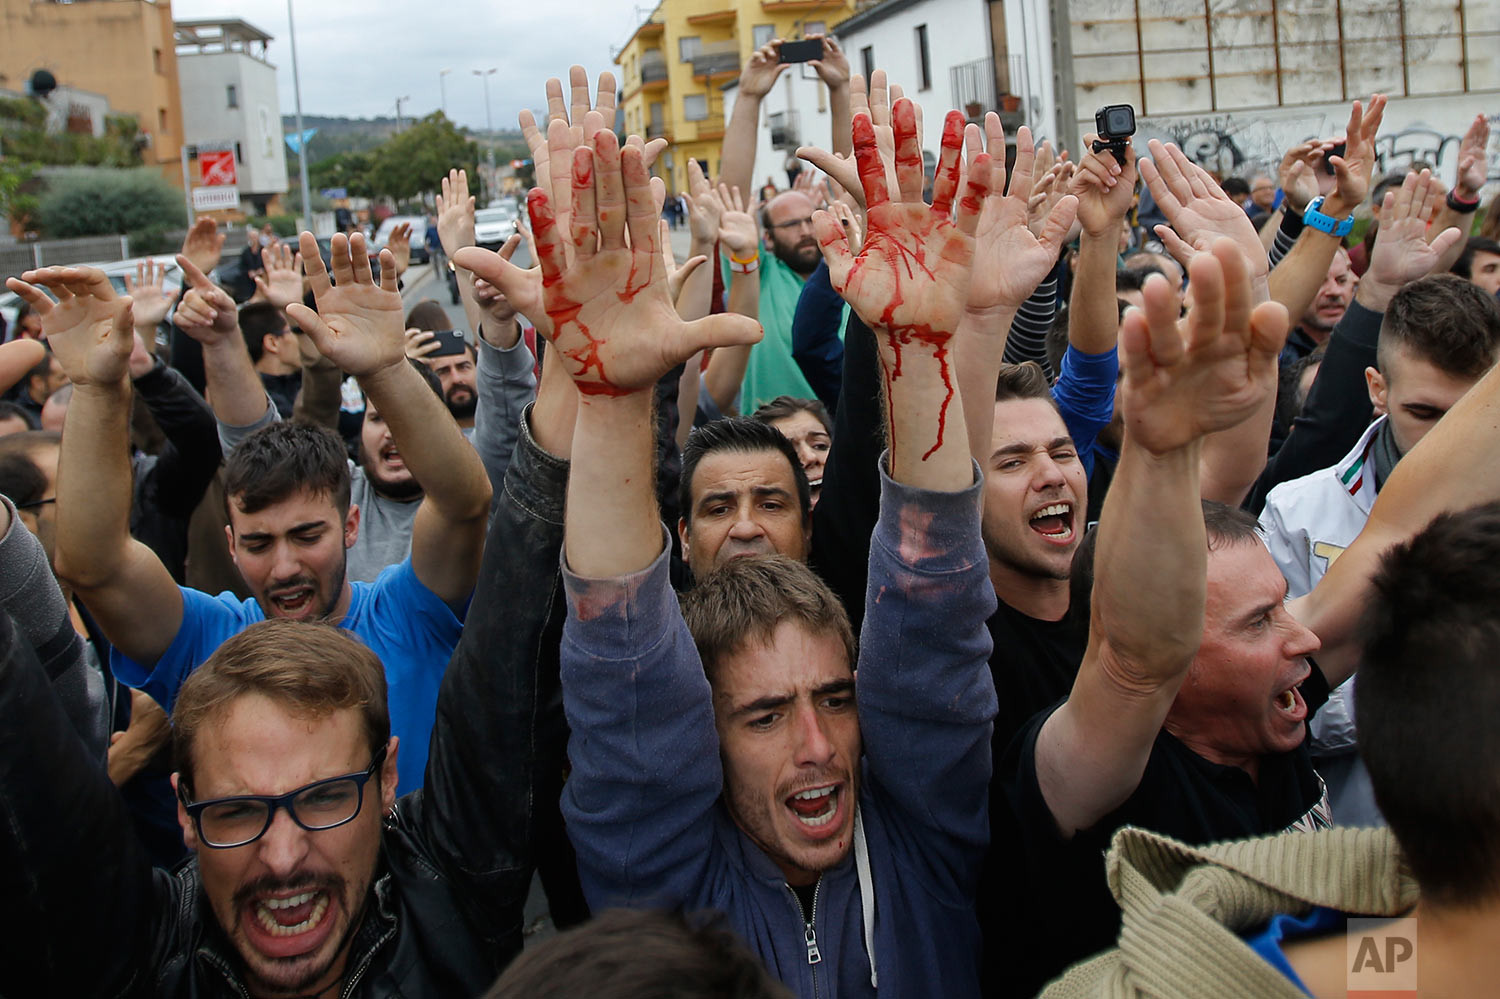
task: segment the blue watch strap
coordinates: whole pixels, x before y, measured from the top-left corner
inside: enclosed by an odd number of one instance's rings
[[[1324,196],[1319,196],[1309,203],[1303,215],[1304,224],[1333,236],[1343,238],[1352,230],[1353,220],[1352,216],[1339,220],[1320,212],[1324,200]]]

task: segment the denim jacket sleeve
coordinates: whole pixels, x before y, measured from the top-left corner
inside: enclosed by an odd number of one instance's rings
[[[520,419],[518,445],[504,478],[502,499],[491,521],[475,593],[460,640],[446,671],[440,693],[417,823],[426,843],[449,873],[456,890],[471,901],[476,925],[499,946],[519,948],[524,906],[532,876],[534,797],[545,770],[562,767],[562,741],[546,738],[551,716],[561,716],[557,652],[565,614],[558,568],[563,536],[563,507],[569,465],[541,450],[528,432],[529,409]]]
[[[564,703],[571,732],[569,758],[573,769],[563,797],[563,811],[578,858],[581,882],[592,909],[683,904],[701,884],[713,837],[713,811],[721,789],[722,773],[710,688],[668,578],[669,547],[649,568],[612,579],[585,579],[563,569],[569,609],[562,650]]]
[[[989,838],[988,791],[992,768],[991,734],[998,703],[988,662],[993,644],[986,622],[997,606],[980,531],[981,477],[976,463],[972,487],[959,493],[916,490],[892,481],[881,462],[881,515],[872,538],[866,606],[855,686],[868,773],[910,821],[929,831],[920,861],[931,865],[937,883],[968,896]]]
[[[0,897],[6,899],[0,929],[7,961],[5,992],[11,995],[121,996],[133,988],[143,993],[162,923],[175,913],[157,894],[150,862],[132,831],[122,798],[72,728],[39,661],[6,612],[0,612],[0,773]]]

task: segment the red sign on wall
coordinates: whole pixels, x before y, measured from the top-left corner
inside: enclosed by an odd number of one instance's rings
[[[233,150],[201,151],[198,156],[203,186],[234,186],[236,182],[236,164]]]

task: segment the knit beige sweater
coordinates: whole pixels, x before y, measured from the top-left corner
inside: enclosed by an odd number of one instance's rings
[[[1041,993],[1044,999],[1197,999],[1226,996],[1272,999],[1306,999],[1296,986],[1243,942],[1239,934],[1255,929],[1278,913],[1304,914],[1315,904],[1363,916],[1392,917],[1406,913],[1417,903],[1417,886],[1388,830],[1340,828],[1315,832],[1293,832],[1196,848],[1138,828],[1124,828],[1115,835],[1105,861],[1108,884],[1123,912],[1119,946],[1073,967]]]

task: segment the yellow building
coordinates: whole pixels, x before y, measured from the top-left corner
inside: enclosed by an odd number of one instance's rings
[[[723,87],[737,79],[742,67],[757,47],[776,37],[793,39],[828,31],[855,12],[855,0],[662,0],[647,20],[636,29],[614,59],[620,68],[625,133],[668,138],[669,148],[658,160],[654,172],[665,179],[670,191],[686,191],[688,159],[698,159],[710,177],[720,174],[720,148],[726,123]]]
[[[34,70],[48,69],[60,84],[105,95],[113,112],[133,115],[150,144],[142,151],[145,164],[159,168],[167,178],[181,185],[180,155],[183,133],[172,11],[169,0],[84,0],[67,4],[37,0],[0,0],[0,87],[23,91]]]

